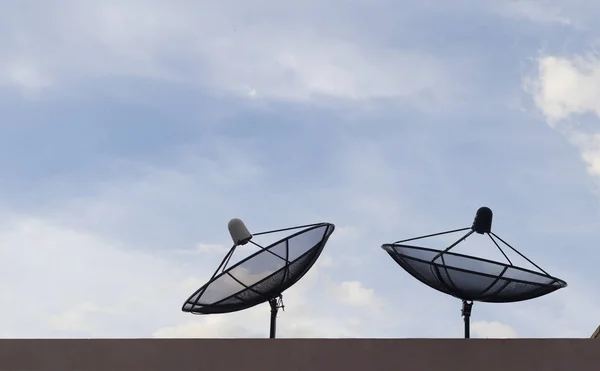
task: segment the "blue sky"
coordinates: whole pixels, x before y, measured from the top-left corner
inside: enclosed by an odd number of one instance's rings
[[[478,207],[488,205],[495,212],[494,231],[549,272],[569,282],[568,288],[533,301],[508,305],[476,304],[472,314],[474,337],[588,337],[598,325],[596,309],[600,304],[597,281],[600,178],[600,60],[596,51],[600,31],[591,15],[597,7],[581,1],[459,1],[446,5],[435,2],[361,1],[297,2],[268,0],[207,2],[29,0],[4,7],[0,19],[0,261],[1,310],[4,337],[266,337],[268,305],[229,315],[191,316],[179,311],[184,300],[211,275],[230,242],[226,227],[230,217],[241,217],[253,232],[330,220],[338,227],[319,262],[304,279],[285,294],[286,311],[279,316],[278,331],[281,337],[459,337],[462,333],[459,301],[423,286],[401,269],[379,247],[383,243],[443,230],[469,226]],[[493,245],[474,239],[468,252],[493,253]]]

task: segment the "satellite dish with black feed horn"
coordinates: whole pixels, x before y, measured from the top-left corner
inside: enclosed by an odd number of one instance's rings
[[[470,338],[470,318],[473,302],[504,303],[523,301],[546,295],[567,286],[566,282],[549,274],[501,238],[491,231],[492,221],[492,210],[482,206],[477,212],[472,226],[403,240],[381,246],[402,267],[415,278],[432,288],[462,300],[462,315],[464,319],[465,338]],[[506,259],[508,264],[452,252],[449,251],[474,233],[487,235]],[[467,231],[469,231],[443,250],[407,245],[407,242],[448,234]],[[534,266],[540,272],[514,266],[499,244],[505,245]]]
[[[233,245],[208,282],[190,296],[183,305],[182,310],[194,314],[218,314],[234,312],[250,308],[268,301],[271,308],[270,338],[275,338],[277,312],[283,308],[282,293],[302,278],[315,263],[335,228],[332,223],[318,223],[251,234],[240,219],[232,219],[228,226],[233,241]],[[237,247],[251,243],[260,249],[227,269],[228,263]],[[293,230],[300,230],[265,247],[252,240],[254,236],[264,235]]]

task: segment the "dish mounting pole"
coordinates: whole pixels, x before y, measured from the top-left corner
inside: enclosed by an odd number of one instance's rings
[[[275,338],[276,336],[276,322],[278,311],[280,308],[284,310],[282,295],[278,296],[280,297],[270,299],[269,302],[271,308],[270,325],[270,334],[269,338]]]
[[[473,302],[464,300],[462,302],[462,315],[464,318],[464,334],[465,339],[471,338],[470,337],[470,319]]]

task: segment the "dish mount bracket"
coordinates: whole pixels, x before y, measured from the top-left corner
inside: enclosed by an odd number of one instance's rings
[[[271,308],[270,327],[270,338],[275,338],[276,330],[276,320],[279,309],[285,310],[285,307],[283,303],[283,297],[284,296],[280,295],[277,297],[269,300],[269,304]]]

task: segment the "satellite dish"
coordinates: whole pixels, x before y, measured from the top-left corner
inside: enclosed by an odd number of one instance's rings
[[[232,219],[227,226],[234,244],[208,282],[191,295],[183,304],[182,311],[194,314],[214,314],[235,312],[249,308],[268,301],[271,308],[270,338],[275,338],[277,313],[279,309],[283,309],[282,293],[302,278],[315,263],[335,228],[332,223],[318,223],[251,234],[240,219]],[[260,249],[260,250],[227,268],[226,267],[237,246],[251,243]],[[282,239],[264,247],[253,241],[252,237],[299,229],[300,230]]]
[[[566,282],[549,274],[491,231],[492,219],[492,211],[486,207],[481,207],[477,212],[472,226],[408,239],[382,245],[383,249],[403,268],[415,278],[432,288],[462,300],[462,315],[464,319],[465,338],[470,338],[470,321],[471,309],[474,301],[494,303],[504,303],[522,301],[536,298],[550,293],[567,286]],[[506,259],[508,264],[452,252],[449,251],[474,233],[487,235]],[[465,231],[470,230],[443,250],[407,245],[406,242],[442,235]],[[539,270],[539,272],[515,266],[501,248],[500,244],[507,246]]]

